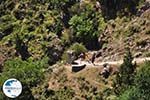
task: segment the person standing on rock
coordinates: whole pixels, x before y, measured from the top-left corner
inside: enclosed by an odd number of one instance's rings
[[[92,56],[91,61],[93,65],[95,65],[94,62],[96,57],[96,53],[95,52]]]

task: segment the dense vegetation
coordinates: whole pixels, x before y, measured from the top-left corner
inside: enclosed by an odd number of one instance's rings
[[[150,69],[149,71],[150,66],[150,62],[145,62],[147,63],[143,64],[141,68],[140,68],[135,76],[135,78],[132,86],[130,88],[129,86],[127,90],[120,95],[119,99],[124,100],[130,100],[134,99],[141,100],[141,99],[145,100],[149,100],[150,96],[149,92],[150,92],[148,88],[149,88],[150,85],[149,80],[150,82],[149,78],[150,74],[149,73]]]
[[[46,58],[40,61],[34,61],[29,59],[28,61],[23,61],[20,59],[9,60],[4,64],[4,68],[2,74],[1,72],[0,77],[1,75],[0,82],[1,87],[5,81],[6,80],[10,78],[14,78],[20,80],[22,83],[23,87],[23,91],[22,95],[17,99],[26,99],[24,98],[32,99],[33,97],[30,89],[33,87],[37,86],[37,84],[39,84],[44,78],[44,70],[47,66],[47,60]],[[6,97],[2,94],[2,91],[0,91],[1,95],[0,93],[0,99],[3,100],[8,98]]]
[[[146,20],[150,17],[147,16],[140,19],[137,14],[141,6],[145,0],[76,0],[0,0],[0,87],[2,86],[5,80],[11,78],[15,78],[21,81],[23,86],[23,93],[16,99],[21,100],[28,99],[35,100],[33,99],[46,100],[71,100],[77,95],[75,91],[72,87],[66,86],[57,90],[53,89],[48,89],[47,80],[48,82],[47,76],[52,76],[52,66],[56,64],[60,67],[65,63],[71,62],[76,59],[81,53],[86,52],[93,50],[106,50],[107,55],[111,50],[108,45],[109,41],[115,39],[119,44],[119,37],[123,38],[123,42],[130,47],[130,43],[126,42],[131,37],[136,33],[143,33],[145,37],[149,36],[150,31],[148,27],[150,23]],[[141,100],[148,100],[150,97],[149,91],[150,81],[149,79],[150,75],[150,63],[148,62],[140,66],[139,70],[136,65],[132,64],[133,56],[128,48],[125,58],[124,56],[124,63],[119,67],[119,71],[116,76],[113,82],[113,89],[107,88],[103,91],[100,91],[87,82],[82,78],[78,79],[80,84],[80,90],[83,92],[79,98],[83,98],[89,100],[106,100],[110,97],[120,100],[134,100],[132,99]],[[135,44],[143,50],[148,44],[149,39],[145,39],[134,40],[137,42]],[[108,26],[112,28],[111,36],[114,36],[113,39],[106,36]],[[9,99],[0,90],[0,100],[5,100]],[[74,52],[71,59],[68,52]],[[145,49],[146,53],[145,55],[150,55],[147,49]],[[61,81],[65,81],[65,76],[62,77]],[[140,20],[136,24],[134,19]],[[124,26],[128,26],[125,29]],[[107,51],[106,49],[110,49]]]

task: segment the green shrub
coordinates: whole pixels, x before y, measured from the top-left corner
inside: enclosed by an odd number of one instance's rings
[[[127,89],[123,94],[119,96],[118,100],[135,100],[133,99],[138,100],[140,100],[136,97],[134,96],[138,94],[138,93],[136,88],[134,87]],[[140,96],[140,95],[139,94],[139,96]]]
[[[148,28],[143,32],[148,35],[150,34],[150,28]]]
[[[86,20],[85,15],[78,16],[76,15],[72,17],[70,21],[70,25],[72,25],[72,28],[76,34],[75,33],[76,38],[86,38],[83,40],[88,39],[89,41],[89,38],[93,38],[96,34],[92,33],[93,29],[93,24],[92,26],[93,22],[89,19],[87,19]]]
[[[67,46],[71,44],[73,37],[72,32],[71,34],[70,30],[64,30],[62,34],[62,35],[61,39],[65,47],[66,46]]]
[[[84,45],[83,45],[79,43],[75,43],[70,47],[68,48],[70,49],[68,49],[64,52],[62,56],[62,60],[66,63],[67,62],[68,63],[72,63],[79,55],[80,54],[87,51],[87,50]]]
[[[73,100],[73,99],[75,95],[75,91],[70,87],[64,86],[64,87],[57,90],[47,89],[47,85],[42,85],[44,86],[40,86],[38,89],[38,93],[36,93],[36,97],[34,98],[38,98],[36,99],[40,100],[38,99],[43,100]]]
[[[65,88],[58,90],[60,91],[57,91],[55,96],[52,98],[58,98],[58,100],[71,100],[74,96],[75,93],[74,92],[71,88],[67,87],[63,87]]]
[[[142,95],[141,99],[148,100],[149,100],[150,96],[150,62],[146,62],[145,64],[141,66],[141,68],[138,72],[135,78],[135,82],[136,86],[140,91],[140,95],[141,93]]]
[[[30,90],[33,86],[35,86],[41,82],[43,80],[44,76],[44,68],[46,68],[47,64],[47,59],[44,59],[40,61],[34,61],[30,60],[26,61],[22,61],[21,59],[12,59],[14,60],[9,60],[5,62],[3,71],[0,75],[0,86],[2,86],[4,82],[5,81],[10,78],[14,78],[19,80],[19,82],[20,80],[23,86],[23,92],[21,96],[18,98],[22,98],[26,97],[26,92],[27,93],[30,93],[28,94],[27,95],[31,95]],[[0,97],[4,98],[2,99],[6,98],[3,94],[1,95],[0,93]]]
[[[150,62],[147,62],[141,66],[139,67],[141,67],[137,73],[135,77],[135,81],[133,86],[132,87],[128,87],[128,89],[120,95],[118,100],[149,100],[150,96],[150,88],[149,90],[150,86],[150,77],[149,79],[150,75]]]
[[[105,27],[105,23],[104,19],[101,15],[101,13],[96,12],[93,7],[89,4],[88,4],[82,9],[80,9],[80,13],[75,15],[71,18],[69,22],[70,26],[70,28],[73,32],[74,38],[75,41],[83,43],[85,46],[91,49],[95,45],[97,44],[97,40],[100,34],[104,29]]]
[[[83,45],[79,43],[74,43],[69,49],[74,51],[76,55],[78,55],[83,52],[86,52],[87,50],[84,45]]]
[[[115,86],[115,90],[116,94],[120,94],[123,90],[124,91],[130,86],[134,83],[135,68],[135,65],[132,64],[133,58],[131,53],[128,47],[127,50],[125,57],[124,55],[124,60],[122,61],[124,61],[122,65],[121,65],[119,69],[119,73],[117,73],[116,78]]]
[[[137,33],[141,31],[140,25],[139,27],[138,23],[131,23],[131,25],[129,25],[124,29],[126,30],[122,29],[123,30],[125,30],[123,32],[126,37],[129,37],[135,34],[136,33]]]

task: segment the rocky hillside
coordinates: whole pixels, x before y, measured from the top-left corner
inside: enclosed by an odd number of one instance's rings
[[[72,97],[76,97],[82,100],[104,100],[110,94],[116,97],[118,95],[109,90],[113,82],[112,80],[115,76],[110,77],[108,80],[103,80],[96,68],[91,70],[93,71],[85,70],[80,73],[72,73],[67,71],[61,67],[78,59],[81,53],[85,53],[91,58],[94,52],[99,54],[96,59],[97,62],[106,61],[113,61],[123,59],[126,49],[129,48],[133,57],[150,57],[150,0],[77,0],[0,0],[0,87],[6,79],[13,77],[22,81],[24,89],[23,94],[18,98],[21,100],[25,98],[28,98],[32,100],[40,98],[39,100],[49,99],[56,100],[72,100]],[[0,99],[8,99],[0,90]],[[96,79],[90,82],[94,76]],[[58,72],[53,70],[58,68]],[[103,90],[107,94],[102,94]],[[131,54],[130,56],[128,60],[131,60]],[[133,67],[131,63],[128,66]],[[109,88],[105,88],[108,84]],[[85,76],[86,73],[90,75]],[[102,89],[102,91],[98,91]],[[77,92],[73,91],[77,90]]]
[[[134,55],[138,57],[139,56],[149,56],[150,43],[149,38],[150,38],[149,33],[149,18],[149,2],[143,4],[137,5],[136,9],[136,13],[129,12],[122,10],[125,9],[121,7],[122,11],[118,10],[117,12],[116,8],[111,9],[120,15],[115,17],[112,13],[106,16],[104,11],[114,5],[108,4],[108,5],[103,1],[98,2],[86,0],[81,2],[77,1],[61,1],[58,5],[57,2],[39,1],[17,1],[14,0],[10,1],[1,1],[0,10],[1,8],[1,15],[0,22],[1,20],[0,31],[0,38],[1,52],[2,57],[7,58],[11,58],[20,57],[25,60],[30,57],[34,59],[40,59],[45,55],[50,58],[49,64],[53,64],[60,59],[63,53],[62,51],[67,50],[68,47],[76,42],[81,43],[89,50],[98,50],[103,53],[100,59],[109,60],[113,60],[120,59],[124,53],[126,46],[129,46],[132,50]],[[126,8],[126,10],[130,10],[130,8]],[[57,55],[54,55],[56,51]]]
[[[126,47],[130,47],[131,50],[135,58],[136,57],[149,57],[150,43],[150,34],[149,36],[150,30],[149,32],[150,26],[150,21],[149,23],[150,16],[149,18],[150,10],[148,9],[141,14],[142,15],[131,17],[133,18],[121,17],[123,18],[118,17],[114,20],[112,20],[108,21],[108,27],[104,33],[104,35],[102,35],[101,34],[100,39],[105,42],[104,43],[102,49],[99,51],[102,52],[102,58],[100,59],[109,60],[117,60],[123,57],[124,52]]]

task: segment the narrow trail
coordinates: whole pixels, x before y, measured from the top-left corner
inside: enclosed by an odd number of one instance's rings
[[[97,67],[101,66],[106,63],[110,65],[121,65],[123,62],[123,60],[113,61],[100,62],[98,63],[99,62],[93,63],[96,65],[94,66],[93,64],[86,61],[75,60],[77,61],[74,61],[80,64],[86,64],[87,67]],[[135,63],[139,64],[142,63],[146,61],[150,61],[150,57],[147,57],[143,58],[134,58],[133,63],[137,62]]]

